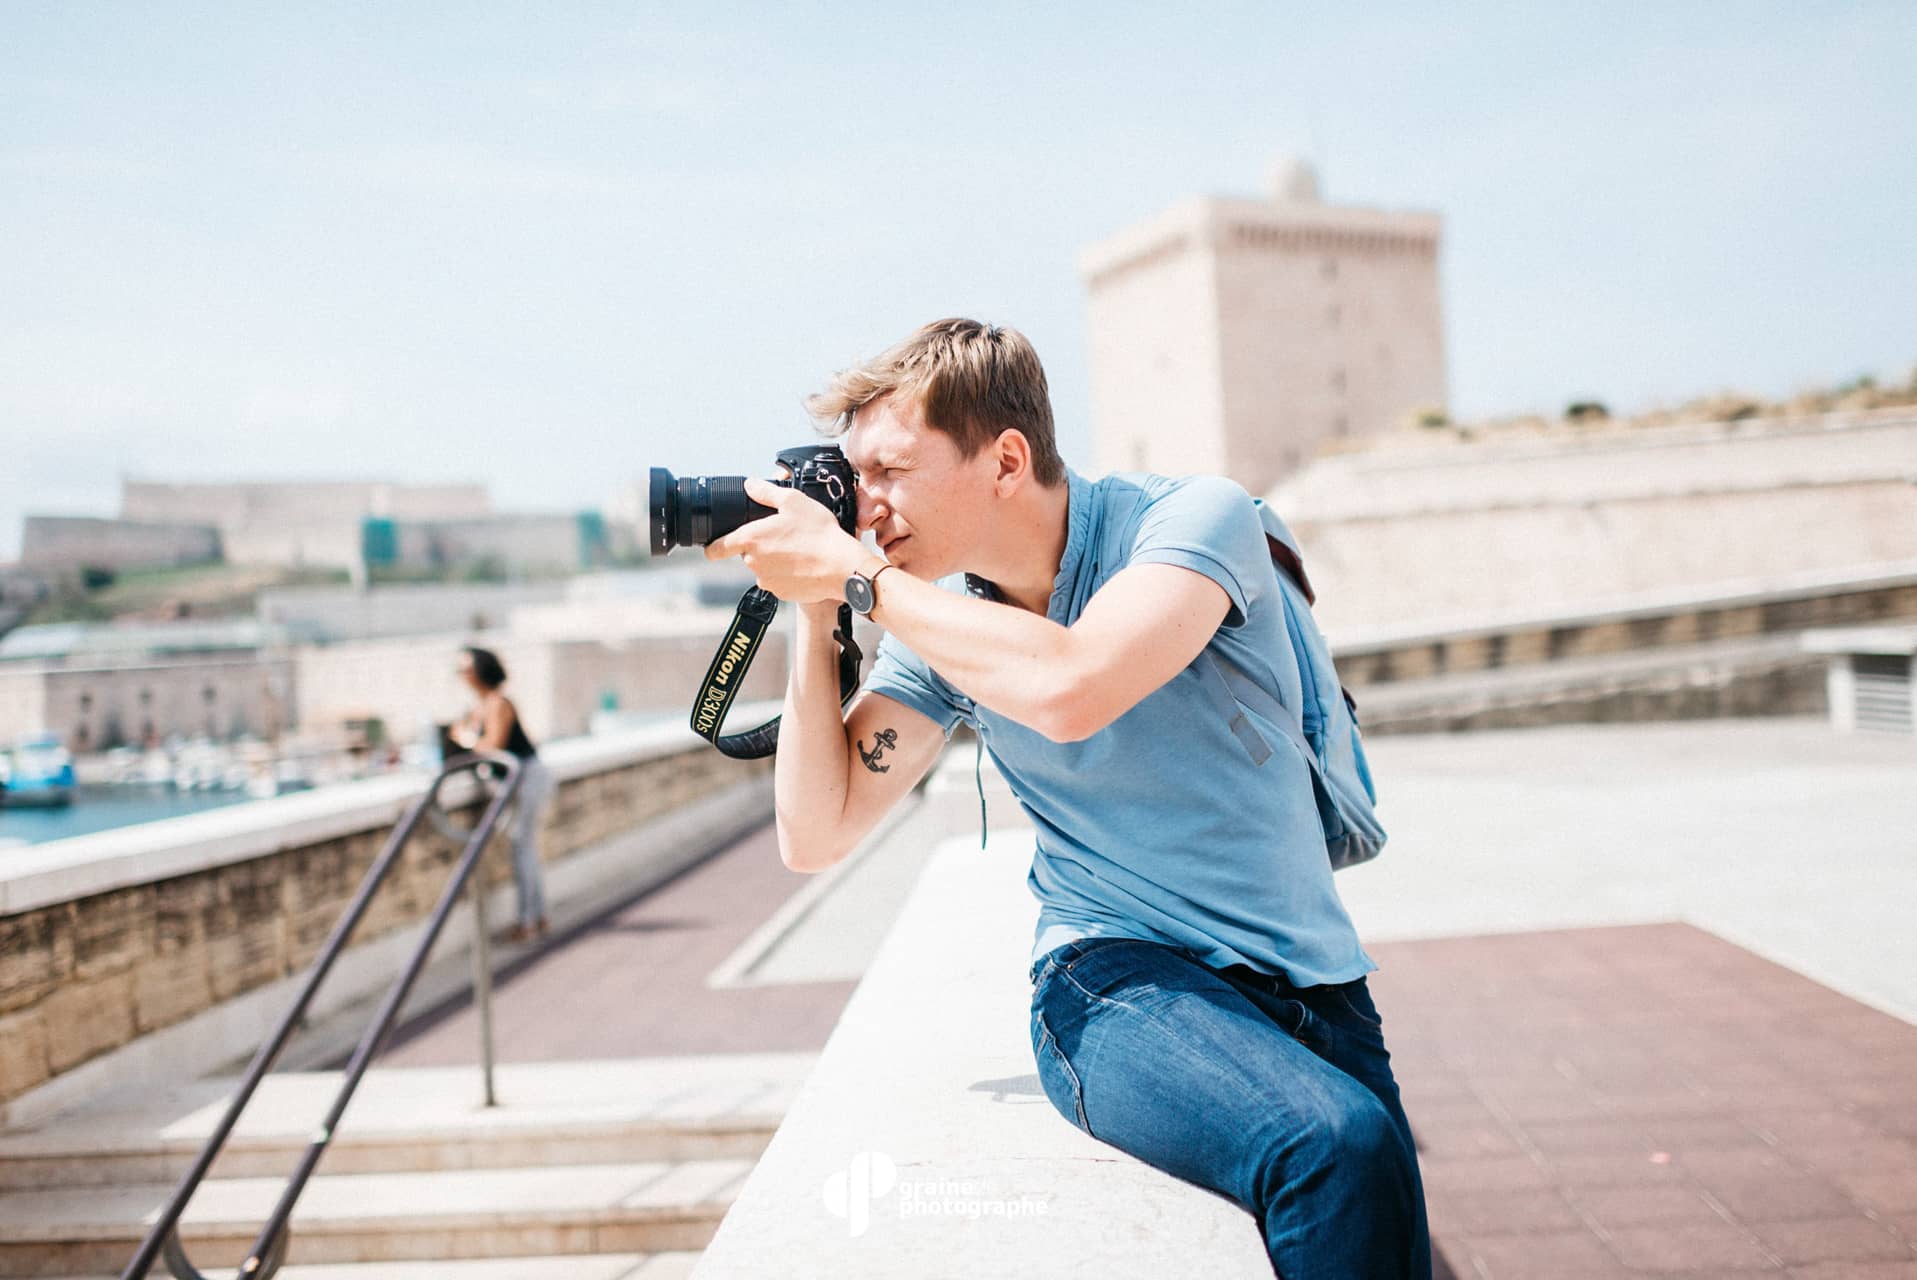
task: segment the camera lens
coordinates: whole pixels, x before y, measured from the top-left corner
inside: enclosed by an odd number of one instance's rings
[[[703,546],[754,519],[772,514],[773,509],[754,502],[745,495],[744,476],[690,477],[676,479],[666,468],[651,468],[649,482],[649,517],[651,554],[661,557],[677,546]]]

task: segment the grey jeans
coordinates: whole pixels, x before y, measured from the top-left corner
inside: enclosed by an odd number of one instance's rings
[[[517,896],[517,922],[530,927],[547,915],[543,876],[537,840],[539,828],[556,786],[554,776],[536,756],[521,760],[520,782],[514,799],[509,828],[513,873]]]

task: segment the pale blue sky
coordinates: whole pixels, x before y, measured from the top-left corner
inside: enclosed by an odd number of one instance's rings
[[[1731,386],[1772,394],[1868,372],[1900,377],[1917,359],[1917,4],[1372,5],[1352,16],[1325,5],[903,5],[661,6],[5,4],[0,29],[0,558],[15,553],[22,511],[112,512],[121,471],[166,479],[360,475],[485,481],[509,508],[589,507],[655,462],[685,471],[764,471],[775,448],[809,437],[797,401],[827,373],[940,314],[971,313],[1025,329],[1049,366],[1067,460],[1089,463],[1080,247],[1189,193],[1257,193],[1279,153],[1309,153],[1332,200],[1440,210],[1452,411],[1466,417],[1561,406],[1594,395],[1624,410]]]

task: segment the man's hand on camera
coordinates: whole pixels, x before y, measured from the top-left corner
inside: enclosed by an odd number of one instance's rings
[[[774,508],[774,515],[751,521],[705,547],[705,555],[710,561],[739,556],[763,589],[786,601],[802,604],[843,600],[845,579],[863,565],[870,554],[859,541],[843,531],[828,508],[797,490],[750,477],[745,482],[746,496],[759,504]]]

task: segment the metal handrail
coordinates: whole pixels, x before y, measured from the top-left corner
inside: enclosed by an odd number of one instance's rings
[[[472,876],[503,811],[514,797],[521,778],[521,761],[507,752],[479,751],[463,754],[446,763],[423,794],[415,800],[364,877],[352,901],[323,944],[298,995],[269,1038],[256,1053],[227,1110],[122,1275],[122,1280],[143,1280],[159,1257],[178,1280],[207,1280],[188,1260],[179,1236],[179,1220],[260,1083],[293,1034],[317,990],[423,817],[437,806],[440,788],[449,777],[492,764],[506,774],[482,813],[408,963],[391,987],[348,1063],[341,1087],[239,1271],[239,1280],[269,1280],[285,1258],[292,1210],[328,1145],[370,1061],[386,1037],[444,925]],[[474,891],[482,949],[486,943],[482,886]],[[493,1098],[489,1044],[484,1053],[488,1105]]]

